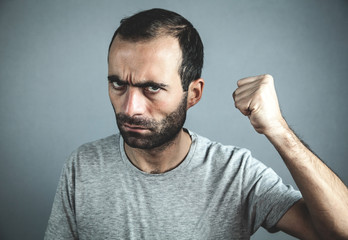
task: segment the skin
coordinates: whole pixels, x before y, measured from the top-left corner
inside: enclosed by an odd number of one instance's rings
[[[109,96],[116,114],[120,114],[125,115],[134,119],[146,119],[150,121],[160,122],[173,112],[177,111],[183,100],[188,97],[184,107],[186,111],[200,100],[202,94],[204,83],[204,79],[197,79],[191,83],[187,92],[184,92],[182,86],[178,70],[181,63],[181,50],[178,42],[175,38],[169,37],[161,37],[150,41],[140,42],[132,42],[124,41],[117,37],[110,48],[108,73],[109,79]],[[143,171],[150,173],[162,173],[174,168],[180,164],[188,153],[191,143],[190,135],[181,128],[178,134],[169,143],[150,149],[144,149],[132,147],[125,142],[125,151],[131,162],[137,167]],[[127,124],[120,127],[125,131],[131,133],[144,136],[151,134],[151,130],[135,124],[131,125]],[[117,82],[110,81],[110,79],[117,79],[122,80]]]
[[[304,198],[294,205],[280,220],[275,227],[301,239],[348,239],[348,192],[347,188],[341,180],[314,154],[305,146],[290,128],[282,116],[279,106],[272,75],[267,74],[258,76],[245,78],[238,81],[238,87],[233,94],[236,108],[240,110],[242,114],[246,115],[257,132],[266,136],[280,154],[301,192]]]
[[[310,150],[306,148],[289,127],[281,114],[272,76],[266,75],[245,78],[238,81],[238,87],[233,94],[235,105],[248,118],[257,132],[266,136],[280,154],[302,193],[303,198],[287,211],[277,224],[276,228],[301,239],[348,239],[348,190],[339,178],[317,157]],[[149,119],[159,122],[178,109],[186,93],[182,89],[178,68],[181,61],[181,50],[176,39],[169,37],[163,37],[145,42],[126,42],[117,37],[110,48],[108,73],[111,78],[117,76],[126,87],[121,90],[116,87],[113,81],[109,81],[109,95],[116,114],[122,113],[130,117]],[[174,168],[180,164],[188,153],[191,143],[189,135],[181,129],[174,139],[169,144],[150,149],[143,149],[132,147],[125,143],[125,150],[128,157],[133,164],[143,171],[150,173],[162,173]],[[186,111],[200,100],[204,84],[204,79],[197,79],[190,84],[187,94]],[[124,130],[143,135],[149,134],[150,130],[136,125],[124,126]],[[163,86],[159,91],[155,86]]]

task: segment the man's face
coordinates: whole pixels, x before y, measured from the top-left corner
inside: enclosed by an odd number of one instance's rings
[[[156,39],[144,42],[132,42],[115,39],[110,49],[108,74],[109,78],[109,96],[116,115],[117,124],[121,134],[128,145],[135,148],[147,149],[151,149],[169,144],[177,135],[185,122],[187,106],[187,94],[183,91],[180,78],[178,71],[181,61],[181,50],[177,40],[171,37],[161,37]]]

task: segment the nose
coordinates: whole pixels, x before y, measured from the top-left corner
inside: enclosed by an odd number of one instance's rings
[[[133,88],[135,87],[130,87],[125,97],[126,97],[124,104],[124,113],[127,115],[132,117],[135,116],[144,114],[146,107],[146,102],[145,98],[140,90],[141,89]]]

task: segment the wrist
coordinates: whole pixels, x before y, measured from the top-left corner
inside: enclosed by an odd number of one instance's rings
[[[268,138],[270,139],[277,138],[284,136],[292,132],[292,131],[283,117],[280,120],[275,123],[271,124],[273,125],[267,129],[266,129],[261,133],[263,134]]]

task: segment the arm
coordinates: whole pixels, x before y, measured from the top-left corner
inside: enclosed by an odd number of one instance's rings
[[[68,240],[79,239],[78,234],[76,221],[75,214],[75,208],[74,193],[75,191],[73,181],[74,173],[71,161],[73,161],[75,154],[72,154],[70,158],[65,164],[63,170],[61,174],[60,181],[56,193],[51,213],[46,230],[44,238],[46,240],[50,240],[61,239]]]
[[[348,239],[348,192],[347,188],[341,180],[314,154],[307,148],[289,127],[281,114],[275,90],[272,76],[268,75],[263,75],[254,77],[245,78],[238,81],[238,88],[233,94],[235,105],[243,114],[249,117],[251,123],[257,132],[266,136],[280,154],[294,179],[304,198],[293,206],[282,218],[277,225],[279,229],[298,237],[310,239],[317,239],[319,235],[324,239]]]

